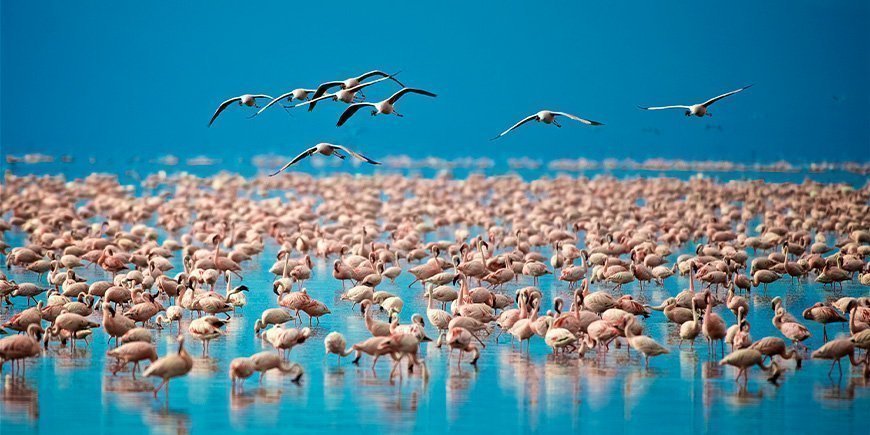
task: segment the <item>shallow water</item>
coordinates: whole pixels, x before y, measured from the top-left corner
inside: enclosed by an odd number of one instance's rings
[[[359,367],[324,356],[321,338],[330,330],[342,331],[351,343],[368,337],[362,318],[347,302],[338,302],[340,288],[320,261],[306,286],[314,297],[328,302],[334,314],[324,317],[313,338],[293,351],[292,358],[307,370],[299,386],[271,372],[260,387],[252,377],[242,395],[231,395],[227,369],[230,359],[269,348],[253,335],[253,322],[260,311],[274,305],[270,276],[262,271],[246,270],[245,282],[252,290],[248,304],[228,325],[229,336],[212,342],[209,358],[198,358],[189,377],[172,381],[168,405],[163,395],[153,400],[144,381],[134,382],[124,372],[113,377],[107,369],[105,334],[98,330],[90,347],[72,356],[69,350],[53,347],[47,356],[29,364],[24,383],[5,378],[1,413],[3,433],[51,433],[68,428],[69,421],[84,420],[80,432],[106,432],[121,428],[155,433],[226,429],[271,432],[280,424],[289,424],[295,430],[364,428],[373,431],[421,431],[498,429],[509,432],[544,431],[560,428],[601,429],[624,421],[627,426],[676,422],[686,431],[764,428],[768,430],[857,429],[870,402],[870,392],[858,372],[828,378],[828,363],[807,360],[802,371],[789,370],[780,388],[770,385],[756,369],[745,392],[733,381],[734,371],[714,365],[702,340],[691,349],[676,350],[675,329],[657,312],[646,321],[648,334],[669,345],[674,352],[654,359],[647,371],[637,355],[614,350],[598,361],[591,352],[583,360],[553,357],[540,338],[534,339],[528,356],[502,338],[497,346],[491,337],[476,369],[467,364],[448,363],[447,349],[424,348],[429,380],[416,376],[390,383],[387,364],[382,361],[374,374],[365,358]],[[814,284],[780,282],[752,298],[749,320],[754,338],[777,334],[770,322],[769,295],[782,294],[793,313],[821,298],[867,294],[866,289],[848,283],[842,292],[825,290]],[[426,309],[419,287],[407,289],[408,277],[402,276],[397,284],[378,287],[400,293],[406,300],[403,318]],[[629,287],[633,295],[657,302],[687,286],[686,279],[669,279],[664,289]],[[165,329],[157,334],[160,353],[175,349],[175,333]],[[567,293],[564,285],[545,278],[540,284],[547,298]],[[821,328],[811,322],[810,348],[820,345]],[[258,261],[264,269],[271,264],[274,246]],[[200,344],[189,340],[189,351],[199,357]],[[839,325],[831,327],[833,335],[842,331]],[[730,313],[722,314],[731,323]]]
[[[244,266],[244,283],[251,289],[247,304],[227,325],[228,335],[211,343],[209,358],[200,358],[201,343],[188,339],[188,349],[197,359],[190,375],[172,381],[168,397],[162,393],[155,400],[150,392],[153,380],[131,381],[128,372],[110,375],[105,332],[97,329],[89,347],[81,346],[75,356],[55,343],[45,357],[28,362],[25,380],[12,380],[4,369],[0,409],[0,433],[107,433],[122,430],[132,433],[177,433],[232,430],[265,433],[292,431],[360,430],[380,433],[496,430],[505,433],[546,432],[558,430],[664,429],[683,434],[704,431],[746,432],[856,432],[867,427],[866,411],[870,408],[870,387],[845,361],[843,377],[828,377],[829,362],[804,360],[804,368],[796,372],[791,361],[779,387],[769,384],[758,368],[752,370],[748,387],[744,390],[734,381],[735,371],[715,364],[719,357],[710,357],[704,340],[678,350],[677,330],[657,311],[645,321],[647,334],[668,346],[672,353],[654,358],[647,370],[637,353],[614,349],[599,359],[591,351],[581,360],[574,357],[553,357],[541,338],[533,338],[529,355],[512,345],[506,336],[488,338],[477,367],[456,363],[456,354],[448,361],[448,350],[429,344],[422,350],[428,370],[426,379],[419,373],[390,382],[388,361],[384,359],[373,373],[367,356],[358,367],[324,354],[322,339],[331,330],[341,331],[351,344],[369,337],[361,315],[349,302],[338,301],[342,286],[331,277],[329,263],[318,259],[306,287],[313,297],[327,303],[333,313],[322,318],[311,339],[293,350],[291,359],[304,367],[305,374],[299,386],[277,373],[269,373],[262,385],[249,378],[243,394],[231,395],[227,369],[231,359],[271,348],[254,336],[253,325],[261,310],[276,306],[268,268],[274,262],[277,246],[271,243],[262,255]],[[869,294],[866,287],[847,282],[841,290],[784,279],[752,294],[749,319],[753,339],[780,335],[771,323],[770,297],[781,294],[790,312],[796,315],[818,300]],[[401,318],[405,323],[414,312],[424,313],[425,303],[420,284],[407,288],[412,278],[406,271],[394,285],[386,281],[377,288],[394,292],[406,300]],[[638,299],[655,304],[689,286],[686,277],[668,279],[664,287],[648,286],[641,290],[636,281],[622,289]],[[547,301],[570,294],[566,285],[547,275],[539,283]],[[175,326],[155,333],[160,355],[176,349]],[[807,343],[811,350],[821,346],[822,327],[806,320],[813,336]],[[20,282],[36,280],[36,275],[15,270],[6,273]],[[7,241],[14,246],[21,244],[22,233],[7,233]],[[508,293],[531,282],[525,279],[504,288]],[[80,273],[90,280],[105,277],[89,269]],[[846,333],[840,325],[830,325],[830,336]],[[735,317],[720,307],[720,314],[732,325]],[[433,239],[452,238],[448,232],[430,234]],[[16,309],[26,302],[17,299]]]

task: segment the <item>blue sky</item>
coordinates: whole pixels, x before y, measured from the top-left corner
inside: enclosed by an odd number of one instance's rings
[[[213,154],[247,155],[263,152],[290,153],[320,141],[342,142],[375,157],[386,154],[435,155],[538,155],[542,157],[645,157],[722,158],[741,160],[866,160],[870,152],[870,26],[870,1],[848,1],[618,2],[433,2],[335,2],[325,3],[189,1],[120,2],[14,1],[1,2],[0,143],[3,153],[42,152],[80,155]],[[438,93],[438,99],[410,95],[397,106],[405,118],[359,116],[340,129],[334,125],[344,106],[324,104],[311,113],[299,110],[291,117],[277,109],[250,121],[238,107],[226,111],[211,129],[205,127],[215,107],[226,98],[244,93],[278,93],[298,87],[312,87],[324,81],[349,77],[373,69],[400,71],[404,83]],[[606,123],[605,127],[529,125],[494,143],[487,140],[521,118],[543,108],[566,111]],[[687,119],[679,112],[642,112],[635,105],[694,103],[753,82],[756,87],[712,106],[713,118]],[[368,91],[369,99],[383,98],[397,88],[387,82]]]

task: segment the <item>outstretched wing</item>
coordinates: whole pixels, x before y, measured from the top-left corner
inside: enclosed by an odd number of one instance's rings
[[[399,71],[393,74],[388,74],[382,71],[378,70],[374,70],[363,74],[358,77],[357,76],[357,80],[361,82],[366,79],[373,76],[381,76],[388,79],[392,80],[404,88],[404,85],[393,76],[398,75]]]
[[[274,173],[270,174],[270,177],[278,174],[282,172],[294,164],[305,158],[310,156],[316,151],[316,147],[312,147],[303,152],[297,156]]]
[[[327,82],[320,85],[317,88],[309,101],[314,101],[314,103],[311,103],[308,110],[312,111],[315,105],[316,101],[319,101],[319,97],[323,96],[328,89],[335,87],[340,86],[344,83],[341,81],[330,81],[332,82]]]
[[[690,106],[682,105],[672,105],[668,106],[650,107],[638,106],[638,108],[645,110],[656,110],[677,109],[690,109]]]
[[[334,148],[337,148],[356,158],[364,161],[371,164],[376,165],[382,164],[369,158],[361,154],[351,150],[346,147],[339,145],[333,145]]]
[[[229,105],[233,103],[241,100],[241,96],[235,97],[227,100],[220,104],[210,120],[208,126],[211,126],[214,121],[219,115],[222,111],[226,109]]]
[[[753,86],[754,85],[749,85],[739,89],[725,93],[710,99],[701,104],[705,107],[707,107],[720,100],[731,95],[738,93]]]
[[[356,93],[362,89],[364,89],[364,88],[383,81],[388,79],[390,77],[384,77],[368,82],[361,83],[357,85],[347,89],[346,90],[350,92]]]
[[[498,139],[499,137],[503,136],[522,125],[534,119],[536,119],[536,114],[533,114],[523,119],[512,126],[497,136],[491,139],[492,140]]]
[[[571,119],[585,124],[595,126],[603,125],[602,123],[595,121],[584,119],[571,114],[563,112],[551,112],[555,115],[563,116]]]
[[[309,105],[309,111],[311,111],[316,103],[320,101],[335,97],[337,93],[328,93],[315,98],[314,97],[307,101],[302,102],[294,105],[291,107],[298,107],[302,106]]]
[[[375,105],[372,103],[365,102],[359,103],[352,104],[343,112],[338,121],[336,125],[341,126],[352,116],[360,109],[363,107],[370,106],[374,107]]]
[[[432,97],[436,97],[436,94],[421,89],[413,88],[403,88],[395,93],[387,100],[390,104],[394,104],[399,98],[408,93],[415,93]]]
[[[293,92],[291,91],[273,99],[253,115],[251,116],[253,117],[258,115],[273,105],[277,102],[282,100],[288,97],[293,95]]]

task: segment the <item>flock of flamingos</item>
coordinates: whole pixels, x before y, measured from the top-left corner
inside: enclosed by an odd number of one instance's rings
[[[233,383],[275,369],[299,379],[305,370],[288,359],[292,348],[317,351],[308,339],[317,334],[319,318],[331,312],[326,301],[360,307],[372,337],[349,346],[338,330],[322,337],[327,354],[371,358],[373,370],[381,357],[391,363],[390,376],[403,376],[404,371],[427,374],[420,345],[446,346],[474,365],[483,346],[512,342],[521,348],[540,338],[563,358],[596,358],[624,344],[648,360],[673,350],[645,335],[641,317],[664,315],[674,325],[682,348],[700,339],[746,382],[751,366],[762,367],[774,383],[788,367],[800,368],[803,360],[830,360],[839,371],[843,357],[869,374],[866,349],[870,346],[870,297],[823,300],[792,315],[779,295],[771,300],[778,335],[752,339],[746,316],[752,305],[747,294],[777,280],[814,281],[833,288],[855,279],[870,286],[867,191],[814,183],[773,185],[760,182],[717,183],[706,180],[539,179],[528,183],[514,177],[471,176],[465,180],[408,178],[401,176],[348,177],[339,175],[320,178],[294,174],[281,178],[152,176],[143,181],[143,195],[135,196],[109,175],[68,182],[54,177],[7,177],[3,190],[1,231],[27,234],[22,247],[0,243],[8,269],[33,279],[18,283],[0,272],[0,297],[9,308],[1,327],[10,335],[0,340],[0,358],[17,375],[24,375],[27,362],[55,346],[76,348],[79,341],[102,336],[114,341],[112,374],[126,369],[135,377],[141,363],[149,362],[142,375],[162,380],[155,393],[172,379],[187,374],[194,364],[184,338],[200,341],[205,355],[212,340],[221,340],[235,313],[244,312],[247,292],[275,292],[275,306],[262,312],[255,325],[256,336],[276,349],[233,359],[228,368]],[[234,286],[272,243],[279,247],[271,289]],[[306,290],[315,261],[332,262],[331,275],[345,288],[337,298],[332,289]],[[672,296],[653,307],[620,292],[636,280],[640,286],[661,286]],[[177,350],[158,358],[153,339],[156,328],[178,329]],[[546,273],[559,276],[552,311],[535,284]],[[828,323],[847,322],[849,337],[828,339]],[[403,300],[425,298],[426,312],[407,314]],[[690,276],[689,289],[675,289],[670,282],[676,273]],[[390,282],[406,272],[415,278],[411,286],[399,288]],[[293,192],[288,203],[267,194],[275,191]],[[99,279],[87,281],[82,276],[89,267]],[[810,354],[806,342],[819,346]]]
[[[870,377],[870,297],[829,297],[810,306],[788,307],[788,291],[770,299],[777,336],[752,337],[747,315],[755,308],[750,296],[777,281],[816,282],[835,290],[844,284],[870,286],[870,189],[818,183],[770,184],[759,181],[714,182],[709,180],[544,178],[527,182],[516,177],[412,178],[395,175],[310,177],[292,172],[283,177],[152,175],[143,181],[138,196],[111,176],[95,174],[80,180],[8,175],[0,189],[0,247],[8,273],[0,271],[0,298],[7,307],[1,314],[0,368],[24,377],[30,360],[41,358],[51,347],[73,349],[92,338],[112,341],[110,373],[128,372],[160,380],[153,394],[193,369],[190,341],[199,342],[205,356],[212,341],[224,339],[227,324],[246,311],[247,293],[274,293],[274,306],[258,314],[254,338],[275,349],[232,359],[228,373],[234,388],[242,388],[246,379],[275,369],[298,381],[306,370],[290,359],[291,352],[317,352],[370,360],[373,371],[386,360],[392,377],[425,376],[428,370],[421,348],[458,350],[457,364],[476,364],[485,346],[507,345],[527,348],[531,340],[543,340],[559,358],[601,358],[623,346],[642,355],[646,367],[653,358],[676,350],[645,335],[643,318],[665,316],[681,349],[701,340],[721,365],[733,366],[745,386],[754,365],[765,371],[769,382],[780,383],[785,372],[826,359],[842,376],[844,359]],[[315,325],[338,303],[359,309],[371,337],[349,345],[341,331],[324,332]],[[361,77],[275,98],[264,108],[296,97],[308,105],[329,98],[350,103],[368,82]],[[277,249],[272,286],[250,289],[243,281],[267,249]],[[306,289],[318,262],[327,262],[340,294],[324,288]],[[177,348],[160,357],[154,343],[156,330],[177,330]],[[658,287],[671,296],[657,303],[624,293],[628,286]],[[344,147],[320,143],[284,167],[315,153],[366,158]],[[503,134],[530,120],[551,123],[564,113],[544,111],[524,119]],[[550,301],[537,286],[540,276],[558,276]],[[221,104],[212,121],[232,102],[252,106],[259,95],[245,95]],[[684,109],[688,115],[703,116],[708,105],[736,91]],[[374,113],[395,113],[392,104],[402,93],[374,106]],[[407,313],[406,300],[425,300],[425,313]],[[849,335],[829,338],[830,323],[843,323]],[[675,288],[673,275],[689,276],[688,289]],[[394,282],[402,273],[414,276],[410,287]],[[22,241],[18,247],[7,244],[7,231]]]

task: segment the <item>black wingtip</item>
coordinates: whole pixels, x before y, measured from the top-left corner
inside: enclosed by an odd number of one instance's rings
[[[502,136],[500,135],[497,136],[490,139],[488,140],[493,141],[498,139]]]
[[[389,75],[388,78],[392,80],[396,83],[403,87],[403,88],[406,87],[402,82],[395,78],[395,76],[402,72],[401,70]]]
[[[642,110],[648,110],[648,107],[644,107],[644,106],[637,105],[638,108]]]
[[[606,125],[600,122],[594,121],[590,121],[590,125],[595,126],[601,126]]]

